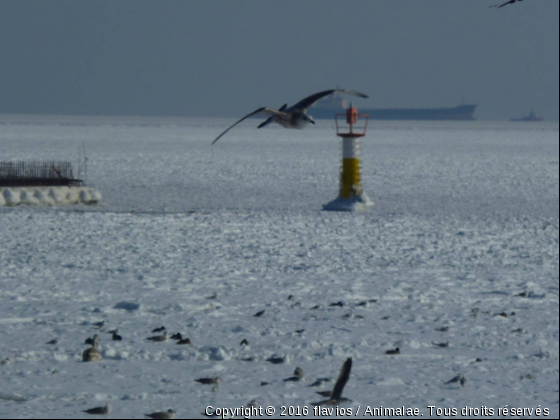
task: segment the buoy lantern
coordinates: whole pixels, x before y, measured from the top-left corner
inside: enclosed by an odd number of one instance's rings
[[[345,114],[336,114],[335,119],[337,132],[337,136],[342,137],[342,165],[340,179],[340,188],[339,197],[335,200],[323,206],[323,210],[336,211],[366,211],[374,204],[365,193],[361,185],[360,162],[360,139],[365,136],[369,119],[369,114],[359,114],[357,109],[350,105]]]

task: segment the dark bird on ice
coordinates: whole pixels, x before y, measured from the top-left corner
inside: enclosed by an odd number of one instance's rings
[[[282,381],[286,382],[298,382],[304,379],[304,373],[302,369],[298,367],[297,367],[294,372],[294,376],[287,378]]]
[[[352,365],[352,359],[348,358],[341,369],[340,374],[336,383],[333,390],[329,400],[322,401],[317,403],[311,403],[315,406],[332,405],[336,405],[343,401],[342,394],[345,386],[349,379],[351,371]]]
[[[271,363],[274,364],[281,364],[285,363],[286,359],[285,357],[271,357],[266,360],[266,361]]]
[[[336,93],[343,93],[356,96],[363,98],[368,98],[367,95],[351,90],[337,89],[332,90],[328,90],[317,93],[306,98],[291,107],[287,107],[287,104],[283,105],[280,109],[276,110],[271,108],[262,107],[244,117],[232,125],[223,132],[211,143],[214,144],[231,129],[246,119],[258,114],[262,114],[270,116],[267,120],[259,125],[258,128],[262,128],[271,123],[277,123],[286,128],[295,128],[300,129],[311,123],[315,124],[313,118],[307,114],[310,107],[317,101],[326,96]]]
[[[467,381],[465,377],[461,374],[457,375],[457,376],[446,382],[444,383],[447,384],[458,384],[464,387]]]
[[[328,382],[332,381],[328,378],[321,378],[319,379],[312,384],[308,386],[310,387],[318,387],[322,386],[327,382]],[[330,395],[329,396],[330,398]]]
[[[500,5],[494,5],[489,7],[492,8],[501,8],[510,4],[515,4],[513,3],[524,1],[522,0],[510,0]]]
[[[385,354],[390,355],[399,355],[400,353],[400,348],[396,348],[392,350],[390,350],[385,352]]]
[[[206,385],[212,385],[219,386],[220,382],[221,384],[221,379],[218,377],[214,377],[216,378],[204,378],[196,379],[195,381],[201,384]]]
[[[265,315],[266,311],[267,310],[264,310],[260,311],[253,316],[255,317],[261,317]]]
[[[181,341],[183,339],[181,333],[177,333],[175,334],[170,337],[172,340]]]
[[[152,333],[157,333],[165,331],[166,329],[163,325],[162,327],[154,329],[153,331],[152,329]]]
[[[111,413],[111,404],[107,404],[103,407],[98,407],[83,411],[85,413],[92,415],[99,415],[103,416],[108,415]]]
[[[167,331],[164,331],[164,334],[160,336],[155,336],[147,338],[147,340],[154,342],[167,342],[169,339],[169,335]]]
[[[112,336],[112,341],[122,341],[122,335],[121,337],[118,333],[118,329],[117,332],[113,333]]]
[[[189,338],[185,338],[180,340],[177,342],[177,345],[190,345],[191,343],[190,339]]]
[[[175,411],[171,410],[166,411],[168,412],[157,412],[150,414],[145,414],[145,417],[150,418],[155,420],[164,419],[162,420],[169,419],[175,419],[175,415],[176,415]]]

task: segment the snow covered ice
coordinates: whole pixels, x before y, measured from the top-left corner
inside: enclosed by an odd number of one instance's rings
[[[333,122],[323,121],[301,132],[274,127],[258,130],[249,120],[212,148],[209,142],[233,121],[218,119],[149,119],[25,117],[0,117],[0,149],[3,159],[76,159],[82,141],[90,153],[87,183],[104,195],[100,205],[65,207],[0,207],[0,362],[0,398],[0,418],[86,418],[85,410],[111,403],[113,418],[140,418],[146,413],[176,411],[178,418],[201,418],[206,407],[236,408],[255,400],[261,407],[274,406],[279,419],[282,406],[307,406],[323,399],[314,392],[332,390],[333,382],[309,388],[318,378],[336,378],[345,359],[353,358],[353,370],[343,396],[351,400],[343,407],[412,407],[430,419],[429,405],[444,408],[482,407],[499,408],[548,408],[552,417],[558,417],[559,364],[559,137],[558,124],[375,122],[362,143],[362,185],[376,205],[367,213],[322,212],[321,208],[338,195],[340,148]],[[155,344],[145,339],[160,325],[191,340],[192,345],[178,346],[174,340]],[[85,338],[100,334],[101,363],[80,363]],[[194,379],[221,377],[222,381],[216,392]],[[305,381],[286,381],[298,366],[304,370]],[[113,342],[108,331],[118,328],[123,341]],[[465,385],[446,383],[460,374],[466,379]],[[266,362],[271,357],[286,358],[282,365]],[[398,346],[400,355],[385,354]],[[100,330],[92,324],[106,321]]]

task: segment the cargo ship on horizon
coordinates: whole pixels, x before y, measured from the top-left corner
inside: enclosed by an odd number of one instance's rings
[[[469,104],[464,104],[455,107],[447,108],[397,108],[393,109],[383,108],[359,108],[360,113],[369,114],[371,120],[414,120],[437,121],[473,121],[475,112],[477,105]],[[315,106],[310,109],[309,113],[316,119],[332,119],[336,113],[344,113],[348,107],[347,100],[336,93],[317,102]]]

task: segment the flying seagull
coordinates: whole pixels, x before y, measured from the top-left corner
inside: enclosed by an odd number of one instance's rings
[[[343,401],[342,394],[345,386],[349,379],[351,371],[352,365],[352,359],[348,358],[341,369],[340,374],[332,392],[330,400],[323,401],[316,403],[312,403],[312,405],[316,406],[331,405],[335,405]]]
[[[306,113],[315,102],[324,97],[338,92],[356,96],[363,98],[368,98],[367,95],[351,90],[337,89],[332,90],[328,90],[317,93],[306,98],[291,107],[287,107],[287,103],[278,110],[265,107],[260,108],[244,117],[228,128],[215,139],[212,144],[214,144],[224,135],[235,126],[251,116],[259,114],[264,114],[270,116],[267,120],[259,125],[258,128],[261,128],[273,122],[277,123],[286,128],[295,128],[299,129],[304,127],[310,123],[315,124],[313,118]]]
[[[524,1],[522,0],[510,0],[500,5],[489,6],[491,7],[489,8],[501,8],[505,6],[511,4],[515,4],[513,3]]]

